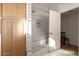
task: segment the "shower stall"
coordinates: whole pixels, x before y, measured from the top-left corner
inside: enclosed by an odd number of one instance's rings
[[[29,10],[28,11],[30,12],[27,14],[31,16],[28,17],[27,24],[27,34],[28,32],[27,37],[28,41],[27,39],[27,45],[26,43],[27,47],[26,45],[27,50],[25,51],[27,51],[27,55],[34,56],[41,56],[45,54],[53,51],[60,48],[60,13],[57,12],[49,9],[47,9],[36,7],[36,5],[31,5],[33,6],[30,6]]]
[[[49,15],[48,17],[49,14],[47,13],[49,12],[38,8],[32,7],[32,55],[42,55],[48,52],[48,44],[49,30]]]

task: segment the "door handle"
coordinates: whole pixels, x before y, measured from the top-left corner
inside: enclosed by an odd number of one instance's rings
[[[48,34],[52,34],[54,33],[50,33]]]

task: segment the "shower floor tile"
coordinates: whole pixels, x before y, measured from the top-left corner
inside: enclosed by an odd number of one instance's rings
[[[62,49],[60,49],[55,51],[42,55],[45,56],[76,56],[78,55],[74,54],[74,51],[69,51]]]

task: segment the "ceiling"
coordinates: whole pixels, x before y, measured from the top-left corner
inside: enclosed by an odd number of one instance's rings
[[[79,5],[79,3],[33,3],[32,6],[34,8],[39,8],[45,10],[52,10],[57,11],[61,13],[65,12],[72,9],[77,8]]]

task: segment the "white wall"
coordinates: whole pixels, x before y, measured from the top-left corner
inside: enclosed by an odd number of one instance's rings
[[[32,23],[31,14],[31,4],[29,4],[31,3],[27,4],[27,8],[29,9],[26,9],[27,11],[26,15],[27,13],[26,20],[26,24],[24,25],[26,25],[25,29],[26,33],[26,49],[27,55],[31,55],[32,53],[32,31],[31,33],[32,28],[32,24],[30,23]]]
[[[74,11],[70,12],[68,14],[68,12],[62,15],[61,20],[62,20],[61,23],[61,30],[62,32],[66,32],[67,33],[67,37],[71,38],[70,39],[70,43],[73,45],[79,46],[78,45],[78,11]]]

